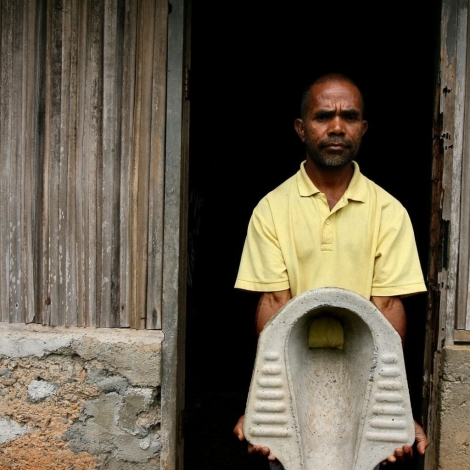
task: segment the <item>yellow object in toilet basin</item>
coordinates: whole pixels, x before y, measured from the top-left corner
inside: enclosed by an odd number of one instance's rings
[[[309,348],[324,348],[343,349],[344,343],[344,332],[343,327],[340,321],[330,316],[320,316],[322,317],[317,317],[310,323],[308,339],[308,344]]]

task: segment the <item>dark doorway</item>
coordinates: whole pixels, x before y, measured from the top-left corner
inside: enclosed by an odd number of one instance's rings
[[[305,155],[292,125],[297,116],[301,91],[314,75],[330,71],[343,72],[355,80],[364,92],[369,129],[357,160],[363,173],[399,199],[408,210],[414,226],[423,272],[427,271],[435,55],[437,47],[438,1],[420,1],[410,4],[338,0],[334,2],[294,1],[285,4],[262,1],[245,3],[205,1],[193,3],[191,89],[189,260],[190,271],[188,293],[186,362],[185,470],[266,469],[266,462],[252,462],[231,431],[244,409],[255,353],[254,314],[257,296],[233,289],[249,217],[255,205],[262,196],[296,171]],[[426,296],[422,294],[405,300],[409,321],[405,355],[407,360],[408,378],[415,417],[419,420],[425,324]],[[417,460],[411,468],[420,468]]]

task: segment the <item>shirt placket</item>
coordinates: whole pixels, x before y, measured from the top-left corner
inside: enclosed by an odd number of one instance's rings
[[[336,220],[338,211],[347,204],[347,201],[343,196],[338,202],[332,210],[330,211],[326,197],[323,193],[320,193],[318,200],[320,209],[322,228],[321,251],[333,251],[335,233],[336,231]]]

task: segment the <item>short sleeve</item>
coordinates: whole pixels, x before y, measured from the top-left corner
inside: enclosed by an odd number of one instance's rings
[[[412,226],[408,213],[399,203],[384,208],[378,239],[375,260],[374,273],[371,292],[371,296],[405,296],[427,291],[424,281]]]
[[[235,288],[259,292],[273,292],[288,289],[289,285],[285,261],[282,254],[273,221],[273,218],[268,200],[264,197],[254,210],[249,223],[236,281]]]

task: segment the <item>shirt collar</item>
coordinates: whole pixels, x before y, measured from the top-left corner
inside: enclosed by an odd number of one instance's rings
[[[365,178],[360,172],[359,166],[356,161],[353,161],[354,171],[353,176],[346,191],[344,196],[349,200],[359,201],[360,202],[365,202],[367,189]],[[300,166],[300,170],[297,174],[296,179],[300,196],[310,196],[319,193],[320,191],[313,183],[309,177],[305,169],[305,161],[303,161]]]

